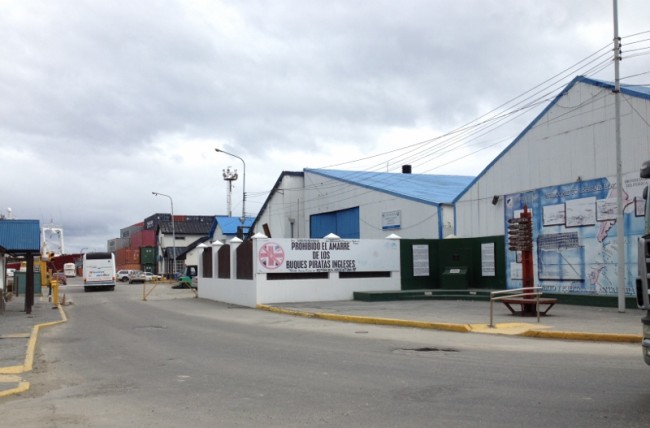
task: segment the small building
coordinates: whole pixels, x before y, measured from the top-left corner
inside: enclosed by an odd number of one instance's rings
[[[180,256],[185,252],[185,248],[190,246],[197,241],[209,235],[214,216],[197,216],[175,215],[172,223],[171,215],[164,215],[156,214],[156,220],[145,219],[145,227],[148,231],[151,224],[156,224],[156,243],[158,247],[159,260],[156,272],[173,275],[174,273],[183,271],[184,263]],[[176,266],[172,268],[174,260],[176,260]],[[160,216],[166,216],[163,220]]]
[[[40,225],[38,220],[22,220],[14,219],[10,220],[0,219],[0,265],[2,272],[0,279],[2,279],[2,292],[5,292],[4,286],[6,279],[6,257],[10,255],[14,257],[24,257],[26,262],[25,285],[25,312],[30,315],[34,300],[34,290],[35,280],[34,257],[40,256]]]
[[[249,217],[245,218],[244,223],[241,222],[241,217],[226,216],[218,215],[215,217],[209,232],[210,239],[212,242],[219,241],[223,243],[235,237],[239,237],[241,239],[248,235],[249,230],[255,219],[254,217]]]

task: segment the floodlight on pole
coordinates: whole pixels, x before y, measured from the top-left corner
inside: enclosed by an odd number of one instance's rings
[[[223,179],[228,182],[228,186],[227,203],[228,216],[231,217],[232,215],[232,182],[238,179],[238,175],[237,170],[231,171],[230,167],[223,170]]]
[[[217,148],[215,148],[215,151],[218,152],[234,157],[242,161],[243,167],[243,171],[242,178],[243,186],[242,209],[242,215],[240,219],[243,227],[246,218],[245,215],[245,206],[246,196],[245,185],[246,181],[245,179],[246,165],[244,160],[240,157],[236,155]]]
[[[155,196],[163,196],[169,198],[171,206],[171,214],[172,234],[173,256],[173,272],[170,272],[171,275],[175,275],[176,271],[176,256],[175,233],[175,229],[174,214],[173,201],[172,197],[166,194],[161,193],[157,192],[151,192]]]

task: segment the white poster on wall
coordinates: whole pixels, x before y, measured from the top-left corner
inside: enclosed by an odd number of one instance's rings
[[[417,277],[418,276],[429,276],[429,249],[428,245],[412,245],[413,259],[413,275]]]
[[[382,212],[382,230],[388,230],[397,229],[401,228],[401,210],[395,210],[393,211]]]
[[[589,197],[580,199],[568,200],[565,202],[566,216],[566,227],[578,227],[594,225],[596,222],[596,197]]]
[[[495,268],[495,248],[494,243],[481,243],[481,258],[482,272],[482,276],[490,277],[494,277],[496,275]]]

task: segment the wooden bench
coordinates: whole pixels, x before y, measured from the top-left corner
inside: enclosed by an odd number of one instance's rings
[[[533,297],[519,297],[515,298],[511,298],[499,299],[510,311],[514,315],[536,315],[535,308],[536,303],[539,302],[539,311],[541,315],[546,315],[547,313],[557,302],[557,298],[542,298],[536,299]],[[520,311],[515,310],[511,305],[520,305]],[[527,311],[526,308],[528,305],[532,305],[532,311]],[[543,306],[546,306],[544,310]]]

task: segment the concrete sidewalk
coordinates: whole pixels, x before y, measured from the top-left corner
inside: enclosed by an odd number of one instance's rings
[[[24,296],[18,296],[5,303],[5,312],[0,314],[0,397],[11,395],[28,390],[30,385],[21,375],[32,370],[36,345],[40,329],[59,324],[68,320],[61,306],[55,306],[49,301],[47,296],[35,296],[31,314],[27,314],[24,310]]]

